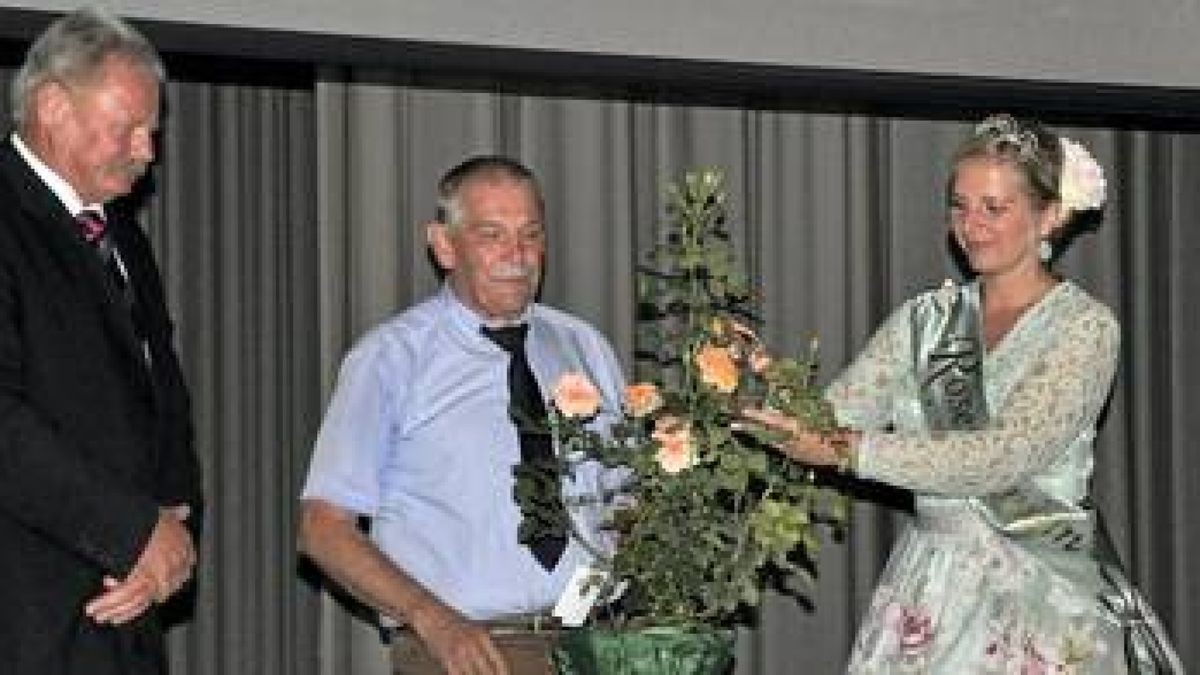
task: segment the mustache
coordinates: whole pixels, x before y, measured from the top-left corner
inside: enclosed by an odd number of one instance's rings
[[[538,270],[534,267],[526,265],[510,263],[499,263],[491,268],[490,275],[493,279],[504,281],[511,281],[531,279],[537,279]]]
[[[132,180],[136,180],[142,177],[148,170],[150,164],[143,162],[125,162],[113,166],[113,171],[127,177]]]

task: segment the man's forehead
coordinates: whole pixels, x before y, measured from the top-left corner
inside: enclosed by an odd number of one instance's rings
[[[522,191],[530,200],[535,200],[535,193],[532,184],[528,181],[497,172],[476,175],[464,179],[460,187],[460,194],[502,191]]]
[[[510,211],[519,210],[530,214],[532,220],[541,220],[540,204],[532,185],[524,181],[508,179],[506,180],[479,180],[462,184],[460,191],[460,204],[467,216],[482,215],[476,212],[480,210],[487,212],[498,210]]]

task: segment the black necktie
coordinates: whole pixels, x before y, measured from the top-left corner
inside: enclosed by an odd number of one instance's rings
[[[518,430],[522,463],[530,466],[551,461],[554,456],[551,438],[546,432],[527,429],[527,422],[541,423],[547,417],[541,392],[526,357],[525,341],[528,325],[520,325],[495,328],[483,327],[483,333],[511,355],[508,371],[508,384],[510,396],[510,411]],[[562,531],[532,540],[528,545],[535,558],[548,570],[555,567],[566,546],[566,531]],[[560,510],[561,517],[550,518],[555,522],[567,522],[561,494],[561,485],[555,480],[556,493],[547,497],[547,501]]]

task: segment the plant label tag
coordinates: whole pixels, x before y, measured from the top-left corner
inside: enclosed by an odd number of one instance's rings
[[[588,565],[581,565],[575,570],[551,613],[560,620],[564,626],[575,627],[583,624],[596,603],[608,577],[608,573]]]

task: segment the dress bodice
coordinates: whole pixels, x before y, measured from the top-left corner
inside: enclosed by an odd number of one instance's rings
[[[1060,282],[1022,316],[1005,337],[985,355],[983,365],[985,394],[991,417],[986,429],[978,431],[931,431],[926,427],[914,371],[912,341],[908,319],[911,302],[901,307],[881,327],[858,358],[827,391],[842,423],[864,430],[858,469],[865,476],[912,489],[918,495],[970,498],[1006,491],[1030,481],[1060,498],[1076,502],[1086,496],[1093,466],[1092,451],[1096,422],[1113,378],[1119,345],[1119,329],[1109,310],[1069,281]]]

